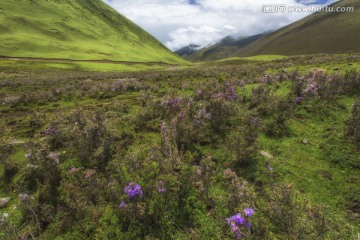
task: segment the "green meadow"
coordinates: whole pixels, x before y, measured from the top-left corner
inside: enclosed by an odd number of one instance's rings
[[[247,225],[240,225],[239,230],[248,239],[356,239],[359,232],[358,206],[359,202],[359,108],[359,55],[264,56],[194,64],[187,67],[141,64],[125,65],[108,63],[2,60],[0,68],[0,125],[1,129],[0,152],[0,198],[10,197],[10,201],[0,209],[0,238],[5,239],[31,238],[40,239],[232,239],[236,237],[225,220],[239,212]],[[130,192],[132,186],[138,186],[141,191]],[[247,214],[243,209],[254,209],[254,214]]]

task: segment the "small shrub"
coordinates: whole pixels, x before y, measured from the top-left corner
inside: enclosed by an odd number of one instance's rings
[[[236,163],[240,165],[244,165],[249,164],[256,155],[259,149],[259,145],[258,138],[260,130],[261,124],[261,119],[257,117],[251,116],[247,116],[242,123],[242,125],[234,130],[230,137],[228,141],[228,145],[230,150],[235,156]]]
[[[292,115],[293,110],[292,105],[290,102],[282,100],[276,102],[273,111],[270,116],[270,118],[266,122],[265,130],[267,135],[271,137],[281,137],[288,134],[289,133],[289,129],[287,125],[287,120],[289,120]]]
[[[352,141],[358,143],[360,143],[360,98],[358,98],[354,104],[353,107],[352,112],[349,119],[347,120],[346,125],[345,135]]]

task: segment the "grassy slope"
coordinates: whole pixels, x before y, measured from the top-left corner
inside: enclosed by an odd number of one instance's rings
[[[153,69],[161,69],[165,67],[164,65],[158,64],[153,64],[149,65],[145,63],[131,64],[104,63],[92,62],[78,61],[80,62],[60,61],[36,61],[14,60],[0,60],[0,71],[12,72],[23,71],[86,71],[112,72],[118,72],[139,71]]]
[[[153,37],[129,20],[112,9],[100,0],[63,0],[53,1],[39,0],[35,1],[27,0],[18,1],[2,0],[0,4],[0,40],[1,44],[0,55],[6,56],[44,58],[59,58],[85,60],[104,59],[123,61],[147,62],[152,61],[174,63],[181,63],[185,62],[174,54]]]
[[[334,7],[338,7],[349,6],[354,7],[354,12],[350,13],[315,13],[301,20],[276,31],[259,39],[254,38],[255,41],[250,41],[242,40],[238,42],[247,42],[249,44],[225,45],[219,44],[206,48],[200,50],[185,58],[191,61],[206,61],[222,59],[232,57],[239,57],[259,55],[285,55],[289,56],[294,55],[328,53],[334,54],[343,53],[356,53],[360,52],[360,46],[359,42],[360,34],[360,2],[355,0],[344,0],[334,4]]]
[[[354,12],[350,13],[317,13],[313,14],[308,17],[283,28],[257,41],[243,49],[239,50],[232,55],[237,56],[247,56],[269,54],[291,55],[325,53],[347,53],[360,52],[359,38],[360,36],[360,2],[355,0],[345,0],[334,4],[334,7],[340,7],[349,6],[354,7]]]

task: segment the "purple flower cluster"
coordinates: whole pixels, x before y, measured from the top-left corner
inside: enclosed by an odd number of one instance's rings
[[[254,210],[251,208],[248,208],[244,209],[244,212],[247,217],[251,217],[254,213]]]
[[[244,80],[241,80],[239,84],[239,85],[244,91],[245,87],[246,84]]]
[[[120,209],[126,209],[127,208],[127,204],[123,201],[122,201],[119,206]]]
[[[194,123],[195,127],[199,126],[203,123],[204,119],[206,121],[211,119],[211,113],[206,112],[206,110],[207,109],[203,108],[199,110],[195,116]]]
[[[250,229],[252,226],[250,219],[254,213],[254,210],[251,208],[245,208],[244,211],[245,216],[243,216],[239,213],[226,219],[227,224],[231,227],[232,232],[236,234],[237,238],[240,239],[242,235],[245,237],[246,237],[246,233],[242,232],[242,229]]]
[[[130,182],[128,186],[124,188],[124,192],[127,196],[131,198],[135,198],[136,196],[140,196],[140,198],[143,194],[143,191],[141,190],[141,186],[140,186],[134,182]]]
[[[303,98],[299,96],[297,97],[293,100],[293,103],[298,104],[300,104],[303,99]]]
[[[42,131],[42,135],[45,136],[53,136],[57,134],[57,130],[53,127],[48,127],[43,133]]]
[[[163,181],[159,181],[159,183],[157,189],[159,193],[166,193],[167,191],[165,187],[164,188],[164,184]]]
[[[317,94],[318,87],[316,83],[312,81],[310,81],[307,86],[305,90],[305,93],[308,94]]]
[[[181,100],[180,98],[176,98],[172,99],[164,99],[161,101],[161,105],[167,108],[171,111],[176,111],[180,110]]]
[[[235,89],[235,87],[233,86],[229,86],[226,90],[226,96],[227,100],[232,101],[236,100],[237,99],[237,95]]]
[[[224,98],[224,94],[222,93],[214,93],[213,95],[212,93],[212,98],[215,99],[223,99]]]
[[[215,99],[225,99],[229,101],[233,101],[237,99],[236,88],[236,84],[233,82],[227,83],[229,82],[224,82],[222,88],[222,92],[220,93],[216,93],[212,94],[212,98]]]

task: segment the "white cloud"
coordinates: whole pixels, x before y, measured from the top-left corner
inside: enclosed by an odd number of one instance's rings
[[[306,16],[310,14],[305,12],[299,13],[262,13],[262,6],[265,4],[285,4],[289,6],[300,5],[296,0],[199,0],[195,1],[183,0],[103,0],[111,6],[163,42],[166,46],[173,50],[192,44],[202,45],[203,46],[214,42],[226,36],[233,34],[240,36],[246,36],[255,34],[270,30],[277,29]]]

